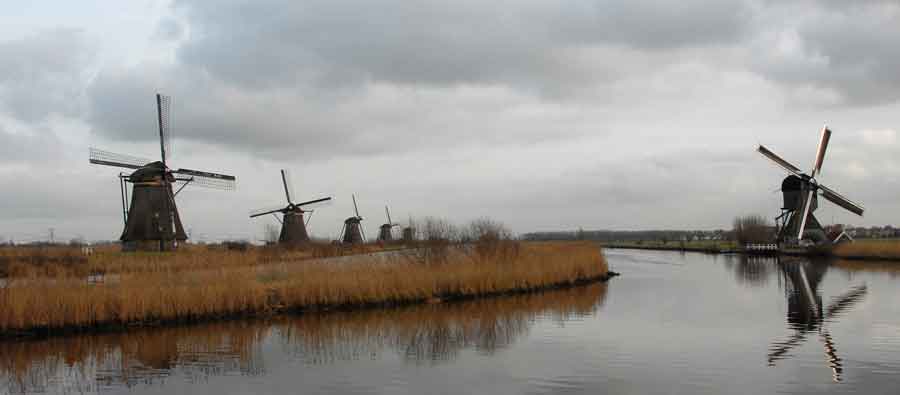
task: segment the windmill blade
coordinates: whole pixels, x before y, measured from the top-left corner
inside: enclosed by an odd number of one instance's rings
[[[249,213],[249,217],[252,218],[274,213],[281,212],[283,213],[289,209],[283,206],[274,206],[271,207],[259,209],[254,210]]]
[[[829,141],[832,133],[827,127],[827,125],[823,127],[822,133],[819,144],[817,150],[816,160],[815,160],[811,175],[813,178],[820,173]]]
[[[95,164],[133,169],[139,169],[154,161],[133,156],[115,153],[91,147],[89,153],[89,162]]]
[[[227,190],[234,190],[236,183],[236,177],[230,175],[187,169],[179,169],[172,172],[177,174],[190,176],[192,184],[207,188]]]
[[[387,222],[388,224],[392,224],[391,218],[390,215],[388,206],[386,204],[385,209],[385,210],[387,218]]]
[[[839,194],[835,191],[829,188],[822,185],[818,185],[818,188],[822,190],[822,195],[824,198],[841,207],[862,217],[864,211],[863,207],[853,202]]]
[[[776,154],[770,150],[759,144],[757,151],[764,156],[771,160],[784,169],[796,175],[800,176],[802,173],[800,169],[786,161]]]
[[[306,218],[305,224],[303,225],[308,226],[312,216],[315,211],[313,210],[309,210],[308,212],[310,213]]]
[[[288,204],[292,204],[291,196],[294,195],[295,197],[293,186],[291,180],[290,174],[288,170],[282,169],[281,171],[281,175],[286,196]]]
[[[806,191],[807,195],[803,208],[803,212],[798,234],[798,240],[802,240],[802,238],[806,225],[808,217],[810,212],[812,200],[815,195],[815,191],[810,189]]]
[[[331,197],[324,197],[326,198],[321,198],[308,201],[296,204],[296,206],[300,206],[304,207],[304,211],[308,211],[307,208],[321,207],[327,205],[331,204],[333,201]]]
[[[157,114],[160,138],[160,146],[162,161],[165,165],[168,159],[172,157],[171,133],[172,132],[170,111],[171,105],[171,97],[157,93],[156,95],[157,107]]]
[[[352,194],[353,203],[355,212],[357,218],[361,218],[359,214],[357,203],[355,198],[355,194]]]

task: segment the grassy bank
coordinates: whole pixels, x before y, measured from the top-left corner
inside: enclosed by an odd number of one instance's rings
[[[501,248],[461,247],[446,249],[430,254],[396,252],[377,261],[370,256],[347,257],[329,261],[325,259],[280,259],[276,256],[254,259],[245,254],[263,254],[267,252],[197,252],[186,254],[153,254],[121,255],[108,262],[103,282],[87,281],[82,277],[58,273],[48,277],[38,273],[9,277],[6,286],[0,289],[0,333],[8,335],[18,333],[48,333],[73,330],[187,322],[289,311],[399,304],[535,290],[606,278],[607,265],[599,249],[590,243],[526,243],[505,245]]]
[[[900,240],[894,239],[864,239],[858,240],[851,243],[843,243],[833,248],[831,252],[833,256],[844,259],[867,260],[900,260]]]
[[[336,360],[352,360],[381,353],[391,353],[410,362],[431,362],[452,357],[466,348],[475,347],[481,352],[499,352],[522,337],[541,316],[551,317],[556,323],[594,312],[604,301],[607,289],[606,283],[598,283],[582,287],[497,298],[487,298],[441,305],[421,304],[398,308],[292,316],[280,315],[262,319],[215,322],[198,325],[133,330],[125,333],[110,333],[16,341],[0,342],[0,393],[29,393],[48,392],[42,385],[53,380],[84,380],[84,393],[102,392],[96,386],[128,382],[150,384],[167,378],[177,369],[186,375],[196,374],[199,379],[210,375],[249,374],[266,371],[266,362],[259,358],[264,343],[277,342],[285,352],[301,357],[308,364],[330,363]],[[103,367],[103,381],[96,379],[96,367]],[[220,368],[209,369],[211,363]],[[3,375],[9,378],[4,384]]]
[[[222,245],[199,245],[187,244],[180,247],[177,254],[152,252],[125,253],[118,245],[93,247],[90,254],[85,254],[80,247],[55,246],[27,247],[0,247],[0,278],[66,278],[102,275],[189,271],[262,265],[274,262],[294,262],[304,260],[371,253],[402,249],[402,245],[379,246],[373,244],[349,247],[327,244],[311,244],[305,248],[293,250],[270,247],[249,246],[239,249],[229,249]]]

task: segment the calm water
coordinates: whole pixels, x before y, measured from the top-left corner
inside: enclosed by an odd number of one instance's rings
[[[628,393],[632,394],[899,393],[900,382],[900,265],[839,262],[830,264],[675,253],[613,250],[606,253],[613,269],[624,274],[609,283],[536,295],[492,299],[456,304],[419,306],[405,309],[284,317],[266,321],[246,321],[105,335],[0,344],[0,392],[52,393],[215,394],[223,393],[450,394]]]

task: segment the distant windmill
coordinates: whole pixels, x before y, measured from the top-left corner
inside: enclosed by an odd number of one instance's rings
[[[190,184],[215,189],[234,189],[236,177],[228,175],[180,168],[176,170],[168,168],[167,157],[171,156],[170,133],[170,97],[158,94],[156,98],[160,145],[161,160],[153,161],[92,148],[90,148],[89,163],[130,169],[134,170],[130,175],[119,173],[125,227],[120,239],[125,250],[172,250],[181,242],[187,240],[174,198],[185,187]],[[127,183],[133,184],[129,207],[127,192]],[[179,186],[173,193],[173,185]]]
[[[365,242],[365,237],[362,231],[361,226],[362,217],[359,214],[357,203],[354,195],[352,195],[355,215],[346,219],[344,222],[341,238],[341,242],[345,244],[360,244]]]
[[[826,125],[823,129],[814,164],[810,174],[802,173],[801,170],[761,145],[756,149],[759,153],[771,160],[790,173],[783,181],[781,188],[783,195],[784,203],[781,214],[775,220],[779,223],[778,241],[782,243],[796,241],[807,240],[817,243],[822,243],[828,241],[824,230],[822,226],[813,214],[818,205],[818,191],[826,199],[855,214],[862,216],[864,209],[859,205],[845,198],[837,192],[818,183],[815,177],[820,174],[831,132]]]
[[[409,225],[401,229],[402,238],[403,242],[408,243],[415,241],[415,229],[413,225],[412,216],[409,219]]]
[[[312,210],[306,210],[311,206],[330,202],[333,198],[329,197],[321,198],[300,203],[293,203],[291,196],[295,196],[292,184],[286,170],[282,169],[281,176],[286,197],[287,205],[282,207],[271,208],[256,210],[250,214],[250,218],[271,214],[277,218],[276,213],[281,213],[283,219],[279,220],[282,224],[279,240],[280,245],[295,246],[308,242],[309,238],[303,216],[304,212],[312,212]]]
[[[387,223],[381,225],[379,233],[378,240],[384,242],[389,242],[393,241],[392,229],[400,224],[392,223],[389,211],[388,206],[385,206],[385,210],[387,221]]]

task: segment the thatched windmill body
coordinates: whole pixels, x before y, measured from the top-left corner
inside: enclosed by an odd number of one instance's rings
[[[344,221],[344,223],[340,239],[343,244],[360,244],[365,242],[365,237],[362,231],[361,226],[362,217],[359,214],[357,203],[354,195],[352,195],[355,216],[349,217]]]
[[[304,213],[309,212],[311,218],[312,212],[311,207],[331,202],[333,198],[329,197],[320,198],[299,203],[292,202],[292,196],[295,196],[291,182],[286,170],[282,169],[281,174],[287,205],[282,207],[271,208],[256,210],[250,214],[250,218],[254,218],[270,214],[274,216],[282,225],[278,240],[279,244],[287,246],[297,246],[309,241],[309,236],[306,227],[308,220],[304,222]],[[282,214],[281,220],[277,217],[277,212]]]
[[[177,169],[168,168],[167,160],[171,155],[170,137],[171,133],[169,111],[171,99],[167,96],[157,94],[156,98],[161,160],[153,161],[92,148],[90,148],[89,163],[134,170],[129,174],[119,173],[124,229],[120,237],[125,251],[142,250],[166,251],[175,249],[179,243],[187,240],[174,197],[189,184],[208,188],[229,190],[234,188],[236,180],[235,176],[181,168]],[[128,183],[132,184],[132,191],[129,204]]]
[[[399,226],[399,224],[393,223],[391,219],[388,206],[385,206],[385,211],[386,215],[387,223],[380,225],[379,230],[378,241],[385,242],[391,242],[394,240],[393,235],[393,228]]]
[[[813,214],[818,207],[818,197],[819,193],[827,200],[852,213],[862,216],[864,211],[863,207],[849,200],[830,188],[818,183],[815,177],[820,174],[826,151],[832,133],[826,125],[823,129],[815,160],[810,174],[804,173],[798,168],[761,145],[757,148],[758,152],[769,159],[782,168],[790,173],[783,181],[781,186],[784,202],[781,213],[776,219],[779,229],[777,239],[779,243],[785,243],[794,244],[803,241],[818,243],[828,242],[825,231]]]

